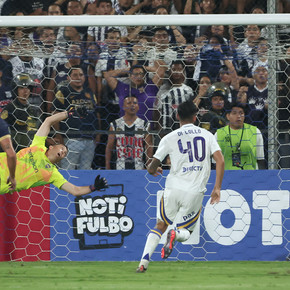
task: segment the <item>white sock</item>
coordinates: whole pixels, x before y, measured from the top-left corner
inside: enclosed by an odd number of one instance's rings
[[[147,239],[142,256],[141,260],[139,264],[139,268],[142,264],[146,269],[148,267],[149,261],[153,253],[158,245],[162,235],[162,232],[157,229],[152,229],[154,230],[151,230],[147,238]]]
[[[186,229],[175,229],[176,233],[176,241],[181,242],[183,242],[189,239],[190,235],[190,232]]]

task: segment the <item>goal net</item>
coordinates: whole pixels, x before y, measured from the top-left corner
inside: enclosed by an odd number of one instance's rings
[[[243,103],[246,109],[246,122],[257,126],[263,135],[266,164],[268,169],[276,169],[279,182],[278,189],[285,190],[290,179],[282,171],[290,168],[289,121],[290,110],[289,93],[290,52],[289,41],[289,15],[271,18],[270,14],[244,15],[225,15],[169,15],[113,17],[69,16],[59,18],[52,16],[25,16],[3,17],[0,23],[0,95],[0,115],[9,125],[14,146],[17,151],[30,145],[35,133],[45,118],[57,111],[67,110],[71,107],[85,107],[93,118],[83,122],[63,122],[51,130],[47,144],[63,143],[67,145],[70,153],[58,166],[69,182],[85,185],[75,170],[104,169],[144,169],[163,136],[178,127],[176,112],[177,105],[186,100],[193,100],[199,108],[197,125],[215,133],[217,129],[226,125],[227,106],[236,101]],[[70,248],[72,230],[76,201],[58,190],[45,186],[0,197],[0,260],[71,260],[79,250]],[[156,220],[156,202],[164,186],[165,176],[154,181],[144,170],[145,188],[146,220],[141,221],[149,228],[153,227]],[[173,259],[182,259],[185,254],[194,260],[207,260],[211,248],[203,235],[204,245],[200,241],[195,253],[192,245],[173,254]],[[220,86],[224,93],[222,100],[213,111],[212,94]],[[283,214],[283,237],[288,241],[288,217]],[[120,117],[138,115],[138,122],[133,125]],[[274,1],[268,1],[268,12],[275,13]],[[164,169],[170,169],[170,160],[163,160]],[[236,195],[230,191],[225,194],[229,198]],[[31,82],[22,82],[28,76]],[[203,221],[199,227],[205,229]]]

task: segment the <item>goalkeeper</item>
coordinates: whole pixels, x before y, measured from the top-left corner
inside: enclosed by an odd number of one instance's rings
[[[47,117],[36,133],[30,147],[20,150],[17,154],[17,162],[15,175],[16,183],[15,191],[19,191],[47,184],[53,184],[58,188],[67,192],[75,196],[79,196],[108,187],[106,179],[99,176],[97,176],[93,185],[85,186],[76,186],[66,180],[59,172],[55,165],[57,163],[67,155],[67,149],[64,144],[50,145],[47,149],[45,142],[52,126],[56,123],[64,120],[69,117],[78,117],[79,111],[73,109],[68,112],[66,111]],[[9,171],[7,162],[6,153],[0,153],[0,194],[13,193],[6,181],[9,176]]]

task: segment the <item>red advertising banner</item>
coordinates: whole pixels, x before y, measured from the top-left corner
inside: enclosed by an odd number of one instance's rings
[[[14,192],[11,196],[10,194],[0,195],[0,261],[27,261],[50,260],[50,203],[49,199],[50,195],[50,191],[49,186],[41,186],[33,189],[21,191],[21,193]]]

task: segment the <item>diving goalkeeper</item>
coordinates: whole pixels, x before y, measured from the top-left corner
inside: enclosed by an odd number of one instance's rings
[[[94,184],[87,186],[76,186],[69,182],[63,177],[54,164],[58,163],[62,159],[67,155],[67,148],[64,144],[50,145],[47,149],[45,142],[52,126],[57,123],[69,117],[78,117],[79,113],[75,110],[71,110],[58,113],[54,115],[47,117],[36,133],[30,147],[20,150],[17,154],[17,162],[15,175],[16,183],[16,187],[14,191],[19,191],[47,184],[53,184],[58,188],[67,192],[75,196],[80,196],[108,187],[107,180],[99,175],[95,178]],[[11,189],[6,181],[9,176],[9,171],[7,162],[6,153],[0,153],[0,194],[12,193]]]

